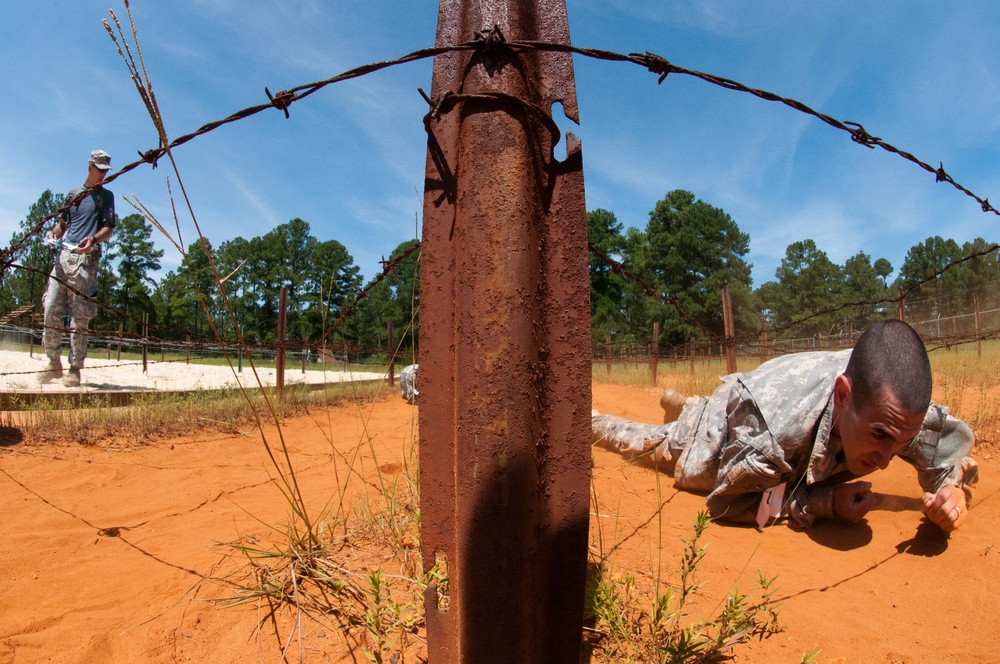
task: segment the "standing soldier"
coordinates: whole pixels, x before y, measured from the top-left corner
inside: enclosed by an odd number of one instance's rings
[[[103,150],[94,150],[90,155],[87,178],[82,186],[71,191],[66,198],[72,205],[60,216],[46,241],[60,249],[43,298],[44,320],[43,346],[50,361],[38,378],[43,385],[63,376],[60,350],[65,316],[71,316],[70,338],[69,371],[62,381],[66,387],[78,387],[80,383],[80,372],[87,354],[89,322],[97,313],[98,268],[101,251],[99,245],[109,239],[115,225],[114,194],[101,185],[111,166],[111,156]]]

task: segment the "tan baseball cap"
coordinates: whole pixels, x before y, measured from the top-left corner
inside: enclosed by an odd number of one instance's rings
[[[99,149],[92,151],[89,161],[97,168],[101,170],[109,170],[111,167],[111,156],[105,151]]]

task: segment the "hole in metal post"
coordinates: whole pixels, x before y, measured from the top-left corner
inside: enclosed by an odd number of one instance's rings
[[[436,592],[436,608],[442,612],[447,612],[450,604],[449,593],[449,583],[447,553],[438,550],[434,555],[434,566],[428,571],[427,576],[428,585],[434,585]]]

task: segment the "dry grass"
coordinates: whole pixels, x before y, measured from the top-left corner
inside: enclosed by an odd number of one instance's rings
[[[954,415],[969,424],[977,435],[977,449],[988,455],[995,454],[1000,443],[1000,341],[987,341],[982,344],[981,356],[975,343],[931,350],[930,356],[934,378],[933,398],[935,403],[947,406]],[[672,388],[685,395],[708,395],[719,385],[719,378],[727,373],[724,358],[697,359],[692,366],[691,361],[660,358],[657,365],[655,389]],[[606,361],[594,361],[592,368],[593,381],[600,383],[634,385],[651,385],[649,363],[615,360],[608,373]],[[749,371],[760,365],[759,357],[739,357],[737,363],[738,371]]]
[[[106,441],[116,441],[132,444],[214,430],[230,433],[238,433],[255,423],[255,414],[265,410],[273,403],[280,420],[304,412],[307,408],[329,406],[355,399],[370,400],[384,392],[384,385],[380,381],[372,383],[339,383],[326,385],[323,390],[311,390],[306,384],[285,388],[283,400],[276,399],[273,390],[264,393],[254,390],[244,392],[237,388],[214,391],[201,391],[182,394],[146,393],[136,394],[130,406],[113,407],[106,397],[96,395],[82,403],[75,400],[38,401],[23,409],[0,412],[0,427],[19,429],[26,440],[41,442],[71,441],[83,444],[99,444]]]

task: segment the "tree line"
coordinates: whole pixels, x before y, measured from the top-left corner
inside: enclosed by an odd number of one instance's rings
[[[318,241],[307,222],[296,218],[252,239],[237,237],[214,246],[210,240],[199,238],[189,244],[179,266],[157,277],[164,251],[155,247],[152,227],[141,214],[131,214],[117,219],[115,230],[102,252],[99,268],[98,315],[91,321],[91,330],[140,335],[144,314],[149,322],[150,336],[166,340],[214,340],[217,334],[228,342],[237,340],[232,319],[238,320],[243,338],[252,343],[269,343],[276,338],[280,290],[287,287],[286,338],[313,342],[328,337],[326,341],[368,347],[384,342],[388,323],[392,323],[396,339],[403,339],[417,304],[416,285],[419,278],[416,252],[402,261],[359,302],[349,318],[329,335],[325,333],[354,301],[362,285],[360,270],[343,244],[335,240]],[[56,252],[44,242],[49,227],[34,235],[9,257],[0,274],[0,312],[26,304],[40,305]],[[11,239],[11,245],[26,235],[43,219],[60,209],[66,197],[46,190],[30,209]],[[389,257],[393,261],[417,241],[402,242]]]
[[[624,227],[610,210],[596,209],[586,215],[591,246],[613,259],[661,297],[650,297],[646,289],[592,253],[589,258],[593,344],[602,348],[608,335],[617,343],[646,343],[655,322],[660,324],[662,344],[681,345],[693,337],[724,336],[721,296],[723,284],[731,289],[737,338],[754,339],[765,323],[773,338],[837,334],[851,324],[859,331],[875,320],[896,315],[898,289],[909,291],[908,301],[923,300],[928,316],[949,316],[970,311],[974,294],[1000,294],[1000,265],[995,245],[980,238],[962,245],[936,235],[910,248],[894,281],[888,278],[896,271],[889,261],[860,251],[839,266],[809,238],[790,243],[773,279],[753,288],[749,261],[750,238],[725,211],[696,198],[690,191],[672,190],[653,207],[645,228]],[[90,329],[140,335],[143,315],[148,316],[152,336],[169,340],[237,339],[231,318],[238,320],[243,338],[256,344],[275,340],[280,289],[288,288],[286,338],[308,342],[325,341],[367,347],[383,345],[389,322],[407,350],[416,347],[419,300],[419,252],[413,252],[392,269],[353,306],[363,281],[350,253],[338,240],[317,240],[306,221],[296,218],[254,238],[237,237],[214,246],[209,239],[191,241],[179,266],[157,278],[164,253],[152,240],[153,229],[142,215],[122,216],[102,253],[99,277],[99,312]],[[56,252],[44,243],[47,227],[10,255],[0,271],[0,313],[25,304],[39,305]],[[11,246],[64,204],[64,196],[44,191],[11,238]],[[417,242],[413,239],[397,246],[388,258],[394,262]],[[350,316],[328,336],[328,332],[350,306]]]
[[[722,285],[730,285],[737,339],[754,340],[766,323],[771,338],[790,338],[840,334],[849,326],[861,331],[875,320],[898,316],[897,293],[907,292],[906,302],[920,305],[920,315],[931,318],[953,316],[972,311],[974,297],[988,295],[996,307],[996,294],[1000,292],[1000,267],[996,245],[981,238],[962,244],[936,235],[910,248],[894,281],[887,280],[895,271],[889,260],[861,251],[837,265],[810,238],[790,243],[772,279],[753,289],[750,263],[746,261],[751,239],[725,211],[696,198],[690,191],[673,190],[654,206],[645,229],[623,227],[612,212],[600,209],[587,213],[589,242],[663,297],[674,299],[676,306],[647,295],[644,288],[592,254],[590,258],[592,333],[594,347],[602,347],[608,334],[618,343],[644,343],[650,338],[654,321],[661,324],[661,343],[680,346],[692,337],[725,336],[721,299]]]

